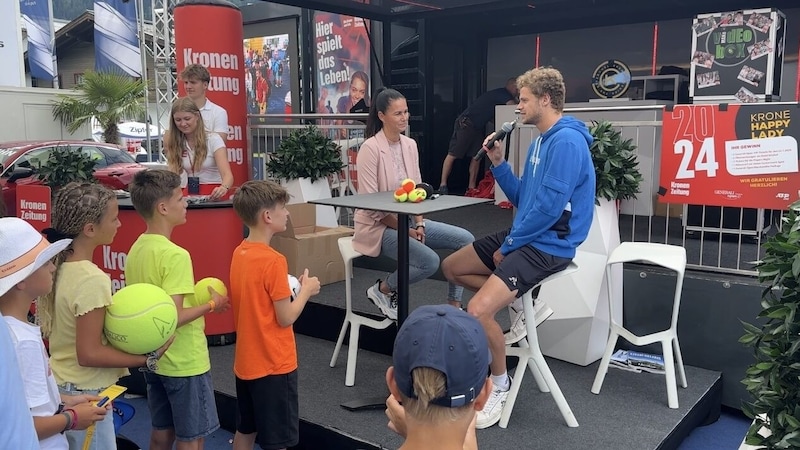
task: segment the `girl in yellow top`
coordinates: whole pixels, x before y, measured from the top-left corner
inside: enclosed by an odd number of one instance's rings
[[[53,291],[39,301],[37,310],[43,334],[49,340],[50,364],[60,391],[64,394],[96,394],[128,374],[127,367],[147,366],[152,367],[168,345],[148,355],[132,355],[110,347],[103,333],[105,310],[112,302],[110,277],[91,261],[95,248],[112,242],[120,225],[117,200],[113,192],[98,184],[69,183],[57,193],[53,206],[52,227],[44,231],[51,242],[69,237],[73,242],[55,258],[56,270]],[[90,448],[98,450],[117,449],[112,414],[107,414],[105,420],[96,424]],[[70,449],[83,449],[86,431],[67,431]]]

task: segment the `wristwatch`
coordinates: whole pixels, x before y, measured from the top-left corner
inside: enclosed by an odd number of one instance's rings
[[[156,351],[146,353],[147,358],[146,361],[146,370],[152,372],[156,372],[158,369],[158,361],[160,357]]]
[[[421,228],[425,228],[425,226],[424,222],[420,222],[415,225],[415,229],[417,229],[421,227]]]

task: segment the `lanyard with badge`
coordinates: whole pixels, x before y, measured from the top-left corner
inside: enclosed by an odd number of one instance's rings
[[[192,150],[189,146],[188,142],[185,142],[187,158],[188,160],[191,172],[187,179],[187,188],[188,194],[193,195],[199,195],[200,191],[200,183],[199,176],[195,176],[194,162],[192,159]]]

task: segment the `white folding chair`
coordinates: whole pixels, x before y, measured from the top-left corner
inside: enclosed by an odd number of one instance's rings
[[[606,266],[607,283],[609,294],[610,332],[609,339],[591,390],[595,394],[599,394],[608,368],[610,359],[615,349],[618,337],[622,337],[634,345],[641,346],[656,343],[661,343],[664,362],[668,402],[669,407],[675,409],[679,408],[676,381],[676,365],[681,386],[686,389],[687,383],[677,335],[677,325],[686,261],[686,253],[683,247],[665,244],[636,242],[623,242],[609,256]],[[666,330],[642,336],[635,335],[614,320],[612,287],[610,265],[635,261],[644,261],[676,271],[677,276],[670,327]]]
[[[519,358],[507,400],[503,409],[499,423],[500,428],[507,428],[507,427],[527,366],[534,377],[541,392],[550,392],[566,422],[569,427],[578,427],[578,423],[556,381],[540,349],[534,316],[533,305],[533,293],[537,287],[557,278],[570,274],[578,269],[578,265],[571,261],[568,267],[547,277],[523,295],[522,300],[526,320],[527,336],[517,343],[518,347],[506,346],[506,355]]]
[[[352,236],[338,238],[338,244],[345,266],[346,308],[345,318],[330,362],[330,367],[335,367],[338,357],[348,326],[351,326],[348,350],[345,386],[354,386],[360,326],[365,326],[375,329],[385,329],[395,322],[387,317],[380,321],[368,318],[354,313],[352,309],[352,280],[353,274],[352,261],[362,255],[353,249]]]

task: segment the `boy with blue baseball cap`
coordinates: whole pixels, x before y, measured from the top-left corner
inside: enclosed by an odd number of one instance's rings
[[[386,402],[390,428],[407,439],[400,450],[427,449],[434,445],[439,449],[477,449],[475,430],[475,412],[482,409],[491,391],[491,381],[488,377],[490,358],[487,340],[482,326],[475,318],[460,309],[445,305],[427,305],[418,308],[411,313],[398,332],[394,345],[393,364],[386,372],[387,384],[391,393]]]

